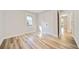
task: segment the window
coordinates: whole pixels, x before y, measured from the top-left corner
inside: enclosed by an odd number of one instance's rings
[[[28,16],[26,17],[27,21],[27,25],[29,26],[32,26],[32,16]]]

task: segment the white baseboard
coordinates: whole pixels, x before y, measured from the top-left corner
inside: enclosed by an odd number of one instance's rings
[[[73,36],[78,48],[79,48],[79,41],[78,43],[76,39],[78,39],[74,36]]]
[[[47,34],[58,38],[58,35],[54,35],[53,33],[45,33]]]
[[[13,35],[9,36],[6,37],[6,36],[0,39],[0,46],[4,40],[9,38],[18,36],[31,33],[32,33],[36,32],[34,31],[30,32],[26,32]]]
[[[6,36],[1,39],[4,39],[14,37],[19,36],[25,34],[34,33],[32,32],[26,32],[22,33],[16,34],[9,36],[6,37]]]
[[[0,45],[1,45],[4,39],[0,39]]]

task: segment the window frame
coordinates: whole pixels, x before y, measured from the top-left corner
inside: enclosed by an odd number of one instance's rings
[[[32,26],[33,22],[33,17],[31,15],[27,15],[26,18],[27,22],[27,26]],[[27,17],[31,17],[32,18],[31,23],[30,25],[29,21],[30,22],[27,18]]]

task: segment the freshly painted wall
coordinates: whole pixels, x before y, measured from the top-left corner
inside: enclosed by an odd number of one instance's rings
[[[8,10],[6,11],[0,11],[0,40],[2,40],[6,38],[11,37],[18,35],[20,35],[24,33],[35,32],[36,30],[36,14],[31,13],[26,11],[16,10]],[[33,18],[33,23],[32,28],[29,32],[29,29],[27,25],[26,15],[27,17],[27,15],[31,15]]]
[[[73,11],[73,15],[74,23],[74,34],[75,40],[77,44],[78,48],[79,48],[79,11]]]
[[[56,11],[52,10],[54,11],[49,11],[43,12],[38,15],[38,24],[40,25],[37,25],[42,27],[42,32],[45,33],[50,34],[56,37],[58,37],[58,32],[57,23],[58,25],[57,20],[57,11]]]
[[[2,41],[3,36],[4,38],[4,33],[3,35],[4,31],[3,26],[6,24],[3,24],[3,18],[4,14],[3,11],[0,11],[0,44]]]
[[[0,40],[2,37],[2,31],[3,33],[2,28],[2,19],[3,19],[2,15],[2,11],[0,11]]]
[[[6,38],[15,36],[23,34],[24,33],[35,32],[39,31],[38,32],[40,31],[36,28],[39,28],[40,24],[42,27],[42,29],[44,33],[47,33],[52,35],[56,37],[58,37],[57,32],[57,11],[50,11],[39,13],[32,13],[27,11],[15,10],[6,10],[4,11],[0,11],[0,42],[2,42],[2,40]],[[26,17],[27,15],[31,15],[33,18],[33,25],[31,30],[27,25],[27,22]]]

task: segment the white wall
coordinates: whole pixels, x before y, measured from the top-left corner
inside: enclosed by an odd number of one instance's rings
[[[73,12],[72,11],[68,11],[67,14],[68,18],[67,19],[67,24],[68,28],[67,26],[68,32],[74,33],[73,32],[72,30],[73,30],[72,26],[73,26],[72,22],[73,24],[73,17],[72,19],[73,15]]]
[[[4,27],[6,27],[5,36],[6,37],[19,34],[26,31],[24,30],[26,29],[24,24],[25,24],[24,20],[24,16],[23,12],[19,11],[6,11],[5,14],[5,22],[6,26]]]
[[[32,32],[36,31],[36,15],[32,13],[26,11],[22,11],[18,10],[20,11],[16,10],[8,10],[6,11],[0,11],[0,40],[2,40],[5,38],[14,36],[23,34],[24,33]],[[26,16],[28,15],[31,15],[33,18],[33,24],[32,29],[33,30],[29,31],[27,24]],[[0,41],[0,42],[1,42],[2,41]]]
[[[75,40],[77,44],[78,48],[79,48],[79,11],[73,11],[73,15],[74,23],[74,34]]]
[[[0,11],[0,40],[2,37],[2,11]]]
[[[6,32],[5,37],[19,34],[24,33],[32,32],[36,31],[36,24],[35,20],[36,22],[36,18],[35,14],[30,13],[26,11],[6,11],[5,13],[6,17],[5,15],[6,27]],[[27,17],[27,15],[31,15],[33,18],[33,23],[32,30],[29,29],[27,25],[26,15]],[[29,32],[29,30],[30,30],[30,31]]]
[[[39,14],[38,19],[39,19],[38,23],[39,25],[37,26],[42,26],[42,29],[43,33],[47,33],[52,35],[58,37],[58,33],[57,30],[58,32],[57,26],[58,22],[57,24],[57,11],[46,11],[48,12],[43,12]],[[47,23],[47,28],[46,26]]]
[[[49,11],[42,13],[39,14],[31,13],[27,11],[23,11],[19,10],[20,11],[16,10],[6,10],[8,11],[4,10],[6,11],[0,11],[0,33],[1,31],[0,36],[0,40],[3,40],[5,38],[15,36],[19,34],[19,35],[23,33],[34,32],[38,31],[37,28],[40,24],[41,25],[43,29],[43,32],[45,32],[45,30],[46,30],[48,34],[52,34],[52,35],[57,37],[58,36],[57,33],[57,11]],[[33,26],[31,31],[29,31],[29,28],[28,28],[26,19],[25,19],[27,15],[31,15],[33,18]],[[47,31],[45,28],[46,24],[48,24],[47,27],[48,25]]]
[[[3,32],[3,28],[4,24],[2,27],[3,21],[3,11],[0,11],[0,44],[2,41],[2,39],[4,35],[3,34],[4,30]]]

